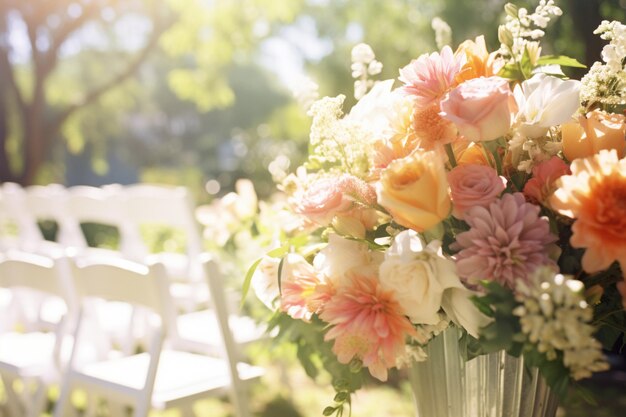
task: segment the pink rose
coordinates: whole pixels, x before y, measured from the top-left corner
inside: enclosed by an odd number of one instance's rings
[[[569,167],[563,160],[554,155],[550,160],[542,162],[533,168],[532,173],[532,178],[528,180],[523,189],[523,193],[528,200],[541,203],[553,193],[556,188],[555,182],[560,176],[572,174]]]
[[[516,110],[516,105],[507,80],[496,76],[486,78],[482,77],[468,80],[449,92],[441,102],[441,116],[453,122],[464,137],[470,141],[487,141],[495,139],[507,133],[511,127],[512,115]]]
[[[296,211],[314,222],[323,226],[329,225],[337,215],[354,216],[355,212],[369,208],[376,203],[376,193],[373,187],[357,177],[346,174],[338,177],[321,178],[310,184],[297,201],[296,206]]]
[[[496,171],[491,167],[483,165],[468,164],[466,165],[459,165],[449,172],[448,177],[453,205],[452,213],[457,219],[462,219],[465,211],[473,207],[478,206],[487,208],[504,191],[506,184],[506,178],[498,176]]]

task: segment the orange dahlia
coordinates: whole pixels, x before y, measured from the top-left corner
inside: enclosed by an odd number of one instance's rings
[[[574,160],[571,165],[571,175],[562,176],[557,182],[558,188],[550,200],[551,206],[560,213],[576,220],[572,227],[573,234],[570,240],[572,246],[586,249],[582,259],[583,269],[590,273],[598,272],[606,269],[615,261],[619,262],[623,272],[626,272],[626,159],[619,159],[615,150],[603,150],[593,156]]]

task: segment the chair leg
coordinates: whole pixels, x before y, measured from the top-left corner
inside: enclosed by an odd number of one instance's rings
[[[87,394],[87,396],[85,414],[84,412],[84,417],[95,417],[98,406],[98,399],[96,396]]]
[[[71,384],[67,376],[63,381],[61,385],[60,392],[59,396],[54,408],[53,413],[53,417],[64,417],[68,415],[68,405],[71,394],[72,388]]]
[[[193,409],[193,404],[189,403],[188,403],[181,405],[179,408],[181,415],[181,417],[195,417],[196,415]]]
[[[28,417],[39,417],[43,412],[45,405],[46,396],[47,392],[47,386],[42,382],[37,382],[37,386],[31,401],[28,405]]]
[[[10,416],[14,416],[16,417],[24,415],[19,397],[15,392],[13,388],[13,379],[6,376],[2,374],[2,381],[5,389],[5,393],[7,400],[7,408]]]
[[[126,417],[128,414],[127,409],[125,405],[114,401],[108,400],[107,403],[109,414],[112,417]]]

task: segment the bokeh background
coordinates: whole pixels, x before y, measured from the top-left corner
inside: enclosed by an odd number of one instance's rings
[[[148,182],[183,185],[192,190],[198,204],[208,204],[234,190],[237,179],[251,178],[259,199],[268,199],[275,190],[275,180],[299,165],[305,157],[310,121],[293,93],[306,91],[312,79],[319,87],[320,96],[346,94],[348,106],[354,103],[349,51],[359,42],[369,43],[384,66],[380,79],[397,78],[398,69],[423,53],[436,50],[432,18],[441,17],[452,29],[452,48],[464,40],[484,33],[489,50],[498,49],[497,26],[502,20],[503,0],[0,0],[0,182],[14,181],[22,185],[57,183],[68,185]],[[592,33],[602,19],[626,21],[626,0],[559,0],[565,14],[548,27],[543,53],[567,54],[590,66],[600,55],[603,41]],[[283,375],[277,374],[275,387],[257,390],[254,402],[258,414],[273,416],[319,415],[333,392],[322,380],[312,384],[291,362],[287,384]],[[626,416],[626,374],[618,372],[587,382],[598,397],[597,407],[575,402],[566,405],[562,411],[567,416]],[[363,391],[355,415],[410,415],[412,399],[400,378],[397,382]],[[238,265],[229,269],[235,286],[242,277],[237,275],[253,260],[234,252],[234,243],[228,260]],[[252,354],[270,362],[274,359],[262,348]],[[536,2],[520,0],[515,4],[533,8]],[[280,353],[289,362],[289,347]],[[115,240],[104,233],[101,241]]]

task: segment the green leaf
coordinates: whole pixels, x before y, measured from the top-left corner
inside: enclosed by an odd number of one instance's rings
[[[588,389],[579,384],[574,384],[573,386],[575,394],[581,398],[588,404],[594,406],[598,407],[598,403],[595,398],[593,393]]]
[[[575,59],[567,56],[559,55],[547,55],[539,58],[537,62],[537,66],[548,65],[558,65],[567,67],[580,68],[586,68],[586,66]]]
[[[519,64],[520,71],[524,79],[529,79],[532,75],[533,66],[530,58],[530,54],[527,46],[526,48],[525,46],[521,61]]]
[[[346,401],[349,397],[349,393],[346,391],[341,391],[336,394],[334,398],[334,401],[338,403],[342,403]]]
[[[278,274],[278,281],[279,293],[282,294],[282,271],[284,266],[285,258],[282,258],[280,262],[279,261],[277,276]]]
[[[488,302],[485,298],[487,297],[480,297],[474,296],[470,298],[472,299],[471,300],[482,313],[489,317],[493,317],[494,315],[494,311],[491,307],[490,302]]]
[[[522,80],[524,79],[522,73],[516,64],[510,63],[512,64],[506,64],[500,71],[498,75],[503,78],[511,80]]]
[[[336,408],[331,406],[327,406],[323,411],[323,416],[328,416],[326,417],[333,415],[335,412]]]
[[[286,254],[288,253],[289,247],[285,245],[267,252],[266,256],[268,256],[274,258],[281,258]]]
[[[263,259],[264,258],[259,258],[251,265],[246,274],[244,280],[242,287],[242,291],[241,306],[243,306],[246,297],[250,287],[252,278],[258,266]]]

